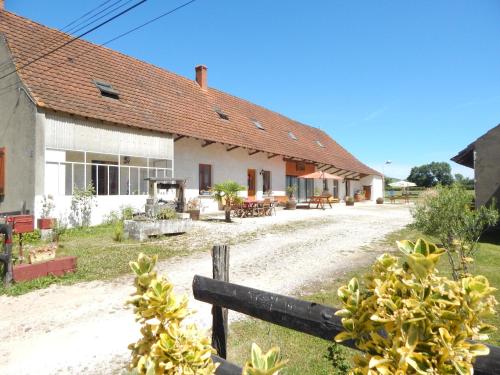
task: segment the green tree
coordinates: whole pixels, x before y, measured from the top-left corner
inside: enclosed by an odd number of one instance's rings
[[[410,174],[407,179],[408,181],[413,182],[419,186],[428,187],[432,187],[438,184],[448,186],[453,183],[453,177],[451,173],[451,168],[449,164],[445,162],[431,162],[431,163],[411,168]]]
[[[469,266],[478,250],[478,242],[484,231],[498,223],[499,215],[494,204],[490,207],[483,206],[476,210],[471,209],[472,196],[468,193],[464,187],[458,184],[454,184],[450,187],[439,186],[422,194],[420,199],[412,210],[412,214],[415,220],[414,226],[426,234],[436,237],[446,250],[454,279],[469,276]]]
[[[465,177],[461,174],[455,174],[454,176],[455,182],[463,186],[468,190],[473,190],[474,188],[474,180],[470,178],[466,177]]]
[[[231,206],[242,201],[242,199],[239,195],[239,192],[245,190],[245,187],[233,181],[229,180],[224,182],[214,185],[211,190],[213,192],[213,196],[216,201],[220,203],[224,206],[225,214],[225,222],[231,222]]]

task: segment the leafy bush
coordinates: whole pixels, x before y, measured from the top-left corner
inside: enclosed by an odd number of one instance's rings
[[[71,201],[71,208],[70,220],[71,224],[75,227],[87,227],[90,225],[91,221],[92,210],[95,205],[95,196],[94,198],[95,191],[91,182],[85,189],[80,189],[75,186],[73,195]]]
[[[104,215],[103,220],[103,224],[110,225],[114,224],[120,221],[121,221],[121,216],[119,212],[115,210],[113,210],[108,213],[109,214]]]
[[[280,350],[277,346],[272,348],[266,353],[262,353],[261,348],[257,344],[253,343],[251,351],[251,360],[246,362],[243,371],[242,375],[278,375],[285,365],[287,361],[280,361]]]
[[[53,196],[49,194],[50,195],[44,195],[41,201],[42,206],[41,211],[41,218],[51,218],[52,213],[55,208],[55,204],[53,198]]]
[[[469,275],[469,265],[478,249],[478,241],[486,229],[495,225],[499,218],[499,214],[494,204],[490,207],[483,206],[476,210],[471,209],[472,197],[463,186],[456,184],[450,187],[439,186],[422,194],[411,213],[415,219],[414,226],[424,233],[436,237],[446,249],[452,269],[452,273],[455,280]]]
[[[378,259],[365,279],[365,284],[361,286],[356,278],[352,279],[347,286],[339,287],[338,294],[344,308],[336,313],[341,317],[345,331],[336,336],[335,341],[353,339],[357,347],[365,353],[354,357],[356,367],[351,373],[356,374],[472,374],[474,357],[490,353],[488,347],[482,344],[469,342],[468,340],[486,340],[495,327],[486,324],[480,319],[487,314],[494,314],[494,307],[497,303],[493,295],[495,288],[490,287],[487,279],[482,276],[468,277],[455,281],[437,275],[436,264],[445,250],[419,239],[415,244],[408,241],[398,242],[398,246],[403,254],[403,266],[399,264],[399,258],[385,254]]]
[[[332,365],[332,375],[347,375],[349,372],[350,366],[343,348],[337,343],[333,342],[327,349],[328,353],[325,357]]]
[[[165,208],[161,208],[159,212],[156,215],[156,219],[159,220],[172,220],[177,218],[177,214],[175,210],[173,208],[169,207],[163,207]]]
[[[124,226],[123,221],[119,220],[115,222],[113,229],[113,240],[117,242],[122,242],[124,239]]]
[[[131,267],[136,276],[134,282],[136,291],[127,303],[133,306],[136,319],[142,325],[141,332],[142,336],[136,343],[130,344],[129,348],[132,352],[132,360],[129,368],[140,374],[164,374],[168,375],[189,374],[209,375],[214,374],[217,367],[213,362],[211,356],[215,351],[210,345],[210,339],[199,332],[194,324],[187,325],[182,322],[192,312],[187,308],[188,302],[187,297],[178,298],[173,291],[173,284],[166,279],[157,275],[154,269],[157,261],[157,256],[151,257],[140,254],[136,262],[130,262]]]
[[[130,206],[123,206],[121,209],[121,219],[124,220],[129,220],[133,219],[134,213],[134,208]]]

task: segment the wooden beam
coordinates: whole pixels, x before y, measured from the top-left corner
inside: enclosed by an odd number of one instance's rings
[[[268,158],[269,159],[271,159],[279,155],[280,154],[271,154],[273,155],[269,155]]]
[[[340,174],[337,174],[337,176],[340,176],[338,177],[343,176],[344,176],[344,175],[352,173],[353,172],[347,171],[344,172]]]
[[[220,306],[269,322],[331,341],[337,334],[344,331],[340,317],[335,315],[337,309],[319,304],[300,300],[235,284],[222,282],[201,276],[195,274],[192,287],[195,299],[214,305]],[[341,344],[354,347],[352,340]]]
[[[212,345],[216,350],[218,355],[222,358],[227,359],[227,346],[228,324],[228,310],[219,306],[214,305],[212,309],[213,320],[212,327]],[[213,279],[222,281],[229,282],[229,246],[225,245],[215,245],[212,249],[212,257]]]
[[[318,164],[315,166],[319,169],[323,168],[323,167],[327,165],[325,164]]]
[[[342,169],[332,166],[328,168],[325,171],[329,173],[337,173],[337,172],[342,170]],[[330,170],[333,169],[332,171]]]
[[[229,362],[222,358],[215,355],[212,355],[212,359],[215,363],[219,363],[219,365],[215,373],[217,375],[241,375],[242,373],[242,368],[241,368],[234,364],[230,362]]]
[[[205,141],[202,145],[203,148],[208,146],[216,142],[212,141]]]
[[[324,339],[331,342],[333,337],[344,330],[340,317],[334,315],[337,309],[327,306],[307,301],[300,300],[286,296],[215,280],[196,275],[193,280],[192,288],[195,299],[211,304],[227,308],[261,320]],[[491,352],[488,356],[478,356],[474,364],[474,375],[491,375],[498,372],[494,369],[500,368],[500,347],[486,344]],[[340,344],[355,348],[353,340],[348,340]],[[234,373],[223,373],[229,375]]]
[[[345,178],[350,178],[355,176],[359,174],[356,172],[352,172],[354,173],[348,173],[348,174],[343,177]]]
[[[174,138],[174,142],[176,142],[186,137],[185,135],[181,135],[179,136],[178,136]]]
[[[238,148],[240,147],[238,146],[231,146],[233,147],[229,147],[225,150],[228,152],[229,152]]]
[[[250,152],[247,154],[251,156],[256,154],[262,151],[256,150],[252,152]]]

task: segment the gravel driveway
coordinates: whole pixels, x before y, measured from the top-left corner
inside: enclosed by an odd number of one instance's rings
[[[96,282],[82,283],[70,286],[56,286],[17,297],[0,296],[0,374],[118,374],[128,358],[127,345],[138,337],[138,327],[134,321],[132,311],[124,308],[124,302],[132,291],[131,277],[124,277],[111,282]],[[233,224],[215,222],[199,222],[200,226],[207,227],[213,233],[237,233],[243,235],[248,232],[262,229],[263,234],[231,247],[230,277],[232,282],[284,294],[292,294],[305,285],[329,278],[368,263],[379,253],[367,252],[363,247],[408,224],[411,220],[408,208],[400,205],[387,205],[357,204],[354,208],[337,205],[326,211],[314,210],[279,211],[277,216],[269,218],[253,218],[241,220]],[[174,258],[160,263],[158,271],[169,276],[179,292],[190,294],[191,283],[194,273],[211,277],[211,261],[209,253],[196,253],[187,257]],[[191,306],[198,310],[194,320],[207,329],[211,321],[210,306],[192,300]],[[265,231],[270,225],[289,223],[284,231]]]

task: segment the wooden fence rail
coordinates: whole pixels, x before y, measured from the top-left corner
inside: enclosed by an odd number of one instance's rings
[[[259,290],[196,275],[193,280],[193,292],[195,299],[217,306],[222,307],[245,314],[249,316],[331,341],[343,329],[340,318],[334,315],[337,309],[319,304]],[[489,346],[490,355],[478,357],[474,366],[476,375],[492,375],[500,373],[500,348],[495,346]],[[217,371],[217,375],[241,375],[241,370],[231,369],[223,370],[221,365],[221,372]],[[344,342],[340,344],[354,348],[353,342]]]

